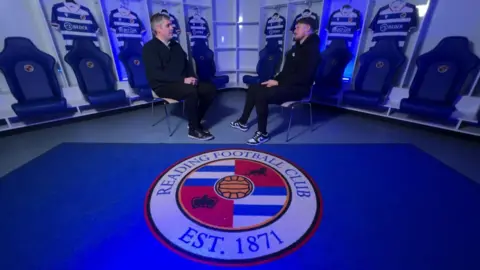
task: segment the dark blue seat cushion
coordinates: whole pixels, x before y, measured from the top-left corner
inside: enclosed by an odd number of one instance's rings
[[[258,84],[273,78],[278,71],[280,67],[282,59],[282,52],[278,45],[272,42],[268,42],[265,48],[262,49],[259,54],[259,60],[256,67],[257,76],[247,75],[243,76],[242,80],[246,85]]]
[[[65,98],[58,99],[56,98],[47,98],[45,99],[39,99],[25,103],[20,103],[12,104],[12,108],[16,114],[20,117],[33,118],[39,118],[47,115],[51,115],[60,114],[63,112],[71,111],[76,111],[73,107],[72,110],[68,110],[67,106],[67,102]]]
[[[420,116],[430,116],[436,118],[449,118],[455,110],[454,104],[444,103],[432,101],[411,99],[402,99],[400,107],[401,111],[405,112],[414,113]]]
[[[221,75],[219,76],[214,76],[212,80],[212,83],[218,88],[222,87],[229,83],[229,76],[227,75]]]
[[[384,102],[393,86],[394,79],[399,69],[405,62],[406,58],[396,42],[391,40],[380,40],[373,47],[359,57],[360,66],[354,82],[355,90],[344,92],[343,102],[352,105],[360,105],[377,106]]]
[[[65,61],[72,67],[80,88],[82,92],[90,103],[95,106],[111,105],[128,103],[128,100],[124,91],[116,89],[116,79],[113,73],[113,64],[111,58],[97,47],[92,41],[79,39],[74,41],[73,48],[69,51],[65,57]],[[100,98],[103,94],[106,97]]]
[[[436,47],[430,51],[417,58],[417,70],[409,91],[409,97],[401,101],[400,110],[407,113],[444,118],[448,118],[455,109],[454,106],[469,75],[479,65],[480,59],[470,50],[470,43],[468,39],[464,37],[453,36],[442,39]]]
[[[152,98],[150,87],[147,80],[144,66],[142,56],[142,43],[138,40],[127,40],[124,44],[119,54],[119,58],[126,70],[130,87],[136,91],[140,96],[151,99]],[[142,91],[141,89],[147,89],[146,91]]]
[[[72,113],[72,108],[69,108],[67,103],[62,94],[62,90],[56,77],[55,68],[56,61],[53,57],[39,50],[29,39],[22,37],[7,37],[4,42],[4,48],[0,55],[0,69],[3,73],[5,77],[10,90],[18,103],[12,105],[13,110],[23,121],[24,118],[41,117],[47,115],[68,114]]]
[[[360,92],[351,90],[349,91],[345,91],[343,94],[343,102],[347,104],[353,104],[364,107],[374,107],[385,102],[386,97],[383,94],[374,92]]]
[[[342,88],[343,82],[343,75],[346,67],[351,60],[353,56],[344,40],[333,40],[329,47],[321,53],[321,61],[315,78],[314,95],[319,98],[326,97],[338,94]]]
[[[248,85],[259,84],[265,81],[261,79],[260,76],[244,75],[242,79],[244,83]]]
[[[88,102],[92,104],[96,104],[98,105],[105,104],[118,103],[119,100],[123,100],[126,98],[125,93],[124,91],[98,91],[88,95]]]

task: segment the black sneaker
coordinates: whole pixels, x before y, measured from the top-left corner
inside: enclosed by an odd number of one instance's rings
[[[207,133],[201,130],[191,129],[189,129],[188,136],[190,138],[204,141],[211,140],[215,137],[209,133]]]
[[[209,130],[204,128],[205,120],[202,120],[199,126],[200,130],[204,131],[203,132],[211,134]],[[188,123],[187,125],[187,129],[190,129],[190,125]]]
[[[252,145],[257,145],[262,144],[270,140],[268,133],[265,134],[259,131],[257,131],[252,138],[247,141],[247,144]]]
[[[248,126],[247,125],[242,123],[238,120],[235,121],[230,123],[230,126],[234,128],[238,129],[245,132],[248,130]]]

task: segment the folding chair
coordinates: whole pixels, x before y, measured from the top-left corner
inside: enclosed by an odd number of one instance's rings
[[[310,128],[313,133],[313,118],[312,105],[312,101],[313,87],[311,87],[309,97],[306,98],[298,101],[288,101],[281,104],[282,112],[283,114],[284,108],[286,108],[291,109],[290,114],[289,123],[286,136],[286,142],[290,141],[289,140],[289,133],[291,126],[293,116],[293,112],[296,107],[300,105],[307,105],[309,106],[310,120]]]
[[[152,89],[152,93],[153,99],[151,103],[152,115],[153,117],[154,113],[154,103],[161,101],[164,102],[164,108],[166,117],[167,125],[169,132],[169,133],[170,138],[173,134],[171,130],[168,111],[167,106],[173,104],[183,103],[183,115],[185,111],[185,104],[183,100],[179,101],[174,99],[159,97]],[[151,125],[153,126],[152,127],[158,124],[158,123],[162,121],[160,120]]]

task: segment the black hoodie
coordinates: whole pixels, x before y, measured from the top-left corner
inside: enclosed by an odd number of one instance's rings
[[[317,34],[312,34],[301,44],[297,41],[294,47],[287,52],[284,66],[282,70],[274,79],[278,81],[280,86],[287,86],[298,89],[309,89],[312,85],[314,81],[318,64],[320,63],[320,40]]]

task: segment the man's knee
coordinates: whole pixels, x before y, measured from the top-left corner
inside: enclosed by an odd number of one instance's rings
[[[195,86],[191,85],[185,85],[185,89],[183,89],[184,93],[184,99],[190,99],[194,98],[194,99],[198,98],[198,91]]]
[[[210,83],[200,83],[198,87],[198,94],[203,97],[207,97],[212,98],[217,94],[217,89],[215,85]]]

